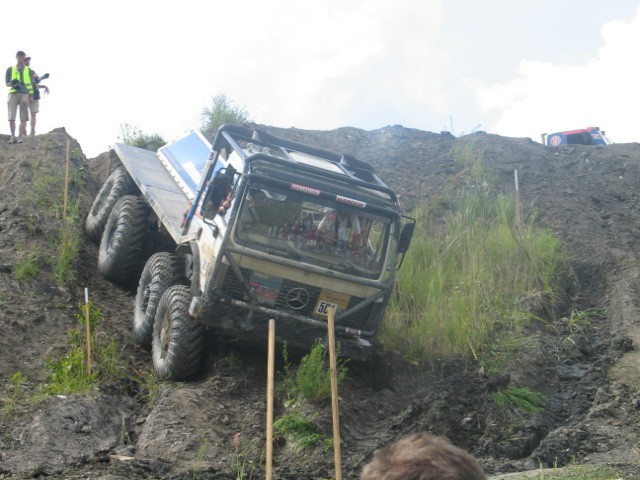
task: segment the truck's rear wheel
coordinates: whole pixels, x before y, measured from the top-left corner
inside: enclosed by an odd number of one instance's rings
[[[161,380],[183,380],[194,376],[200,370],[205,344],[204,327],[195,320],[189,313],[190,292],[187,286],[175,285],[168,288],[162,296],[157,309],[154,323],[152,347],[153,364],[157,378]]]
[[[85,225],[85,230],[88,237],[96,242],[100,240],[110,213],[118,199],[135,191],[135,184],[124,168],[120,166],[110,174],[103,184],[95,198],[86,218]]]
[[[184,277],[184,273],[181,262],[176,255],[166,252],[159,252],[152,255],[147,262],[141,274],[135,299],[133,326],[134,337],[137,343],[147,349],[151,348],[155,315],[161,296],[168,287],[181,282]]]
[[[114,206],[107,220],[101,241],[98,259],[98,270],[105,277],[117,283],[125,285],[131,285],[138,279],[144,263],[147,250],[146,240],[148,229],[148,220],[150,213],[150,209],[144,199],[135,196],[127,195],[120,198]]]

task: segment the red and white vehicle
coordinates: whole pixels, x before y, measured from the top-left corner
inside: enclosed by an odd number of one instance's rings
[[[558,132],[550,134],[542,134],[542,143],[551,147],[557,147],[563,145],[573,145],[577,144],[582,145],[608,145],[613,143],[607,137],[604,131],[597,127],[586,127],[588,128],[566,131]]]

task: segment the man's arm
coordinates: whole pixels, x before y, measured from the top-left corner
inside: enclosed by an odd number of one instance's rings
[[[30,74],[32,83],[37,84],[40,82],[40,78],[34,70],[30,69]]]
[[[10,87],[11,85],[10,81],[11,79],[11,73],[12,67],[9,67],[6,72],[5,76],[5,80],[6,86]]]

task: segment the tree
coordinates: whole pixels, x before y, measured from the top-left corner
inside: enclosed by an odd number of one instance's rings
[[[120,125],[120,135],[118,138],[124,143],[133,146],[153,151],[157,151],[161,147],[167,143],[158,133],[149,134],[143,133],[137,125],[125,123]]]
[[[212,141],[219,127],[226,123],[232,123],[242,125],[252,122],[247,111],[243,108],[234,106],[232,101],[224,94],[220,94],[212,97],[212,104],[211,108],[205,107],[201,115],[202,123],[200,131],[209,141]]]

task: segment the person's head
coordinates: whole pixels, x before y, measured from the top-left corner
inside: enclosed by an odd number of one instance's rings
[[[376,451],[371,462],[366,465],[362,471],[361,480],[486,480],[486,476],[474,457],[443,439],[424,432],[409,435]]]
[[[16,54],[16,58],[18,66],[19,65],[24,65],[26,56],[25,52],[20,50]]]
[[[26,56],[24,60],[24,64],[27,66],[30,66],[30,62],[31,58],[30,56]]]

